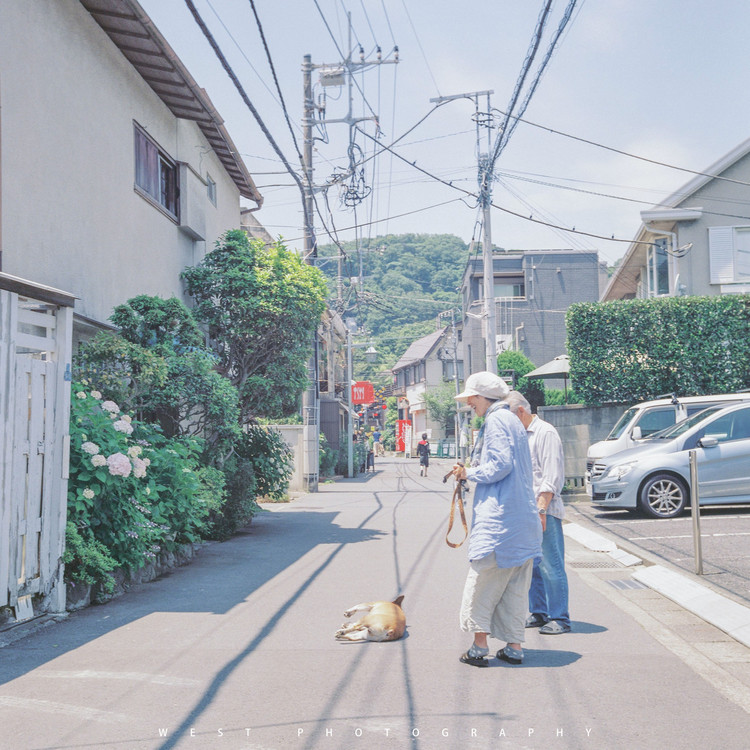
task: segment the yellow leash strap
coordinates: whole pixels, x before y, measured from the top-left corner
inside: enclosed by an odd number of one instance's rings
[[[446,543],[452,548],[457,548],[461,546],[468,536],[468,527],[465,514],[461,485],[461,481],[456,481],[451,503],[448,529],[446,535]],[[456,543],[451,542],[448,538],[453,527],[454,522],[456,505],[458,505],[464,530],[464,537],[460,542]]]

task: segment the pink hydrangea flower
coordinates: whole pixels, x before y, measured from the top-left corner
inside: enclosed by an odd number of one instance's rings
[[[131,474],[132,466],[129,458],[125,455],[119,452],[111,455],[106,459],[110,474],[114,476],[120,476],[127,477]]]

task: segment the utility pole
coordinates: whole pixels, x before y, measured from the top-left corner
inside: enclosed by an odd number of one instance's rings
[[[318,366],[318,338],[317,330],[313,332],[312,355],[308,363],[308,386],[303,395],[302,411],[303,423],[303,480],[306,492],[318,492],[319,468],[320,400]],[[304,92],[303,115],[303,124],[304,218],[304,259],[307,264],[315,265],[317,250],[313,219],[312,168],[312,129],[313,113],[311,76],[312,66],[310,54],[303,57],[303,88]]]
[[[367,62],[360,46],[360,62],[352,62],[351,17],[349,13],[349,45],[346,59],[334,65],[312,63],[311,54],[304,55],[302,67],[303,77],[303,140],[304,206],[305,221],[304,236],[304,256],[306,263],[316,265],[317,249],[313,222],[315,188],[313,178],[313,125],[318,124],[346,123],[350,129],[350,145],[352,141],[352,131],[356,124],[365,120],[377,120],[375,116],[353,118],[353,74],[372,66],[398,63],[398,47],[395,48],[395,58],[391,60],[382,60],[380,48],[377,49],[377,60]],[[308,367],[310,384],[303,396],[304,481],[308,492],[316,492],[318,488],[319,471],[320,402],[318,368],[318,340],[316,331],[313,342],[313,355]],[[345,118],[315,120],[316,105],[313,99],[312,72],[316,69],[322,69],[321,85],[348,85],[348,112]],[[343,253],[340,252],[338,267],[338,312],[343,315]],[[347,382],[347,389],[351,391],[351,383]]]
[[[492,120],[490,102],[490,97],[495,91],[489,90],[434,98],[429,101],[433,103],[438,103],[465,98],[473,100],[475,107],[474,119],[476,126],[477,138],[479,203],[482,208],[483,264],[483,291],[484,295],[483,334],[485,342],[485,369],[493,373],[497,373],[496,311],[494,289],[494,268],[491,235],[491,220],[490,213],[492,184],[494,176],[492,162],[490,156],[490,133]],[[481,150],[481,128],[487,129],[487,152]],[[479,108],[479,97],[486,97],[486,111],[481,112]]]

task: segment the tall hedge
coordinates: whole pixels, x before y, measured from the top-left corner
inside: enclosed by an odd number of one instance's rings
[[[750,295],[727,295],[714,297],[676,297],[596,303],[576,303],[569,308],[566,319],[572,379],[577,392],[586,404],[648,400],[662,394],[674,392],[681,396],[729,392],[750,387]]]

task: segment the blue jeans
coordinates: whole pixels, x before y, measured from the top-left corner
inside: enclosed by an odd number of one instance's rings
[[[542,561],[534,565],[529,595],[529,609],[531,613],[543,615],[547,620],[556,620],[565,625],[570,626],[568,595],[568,583],[564,565],[564,538],[561,519],[548,515],[542,542]]]

